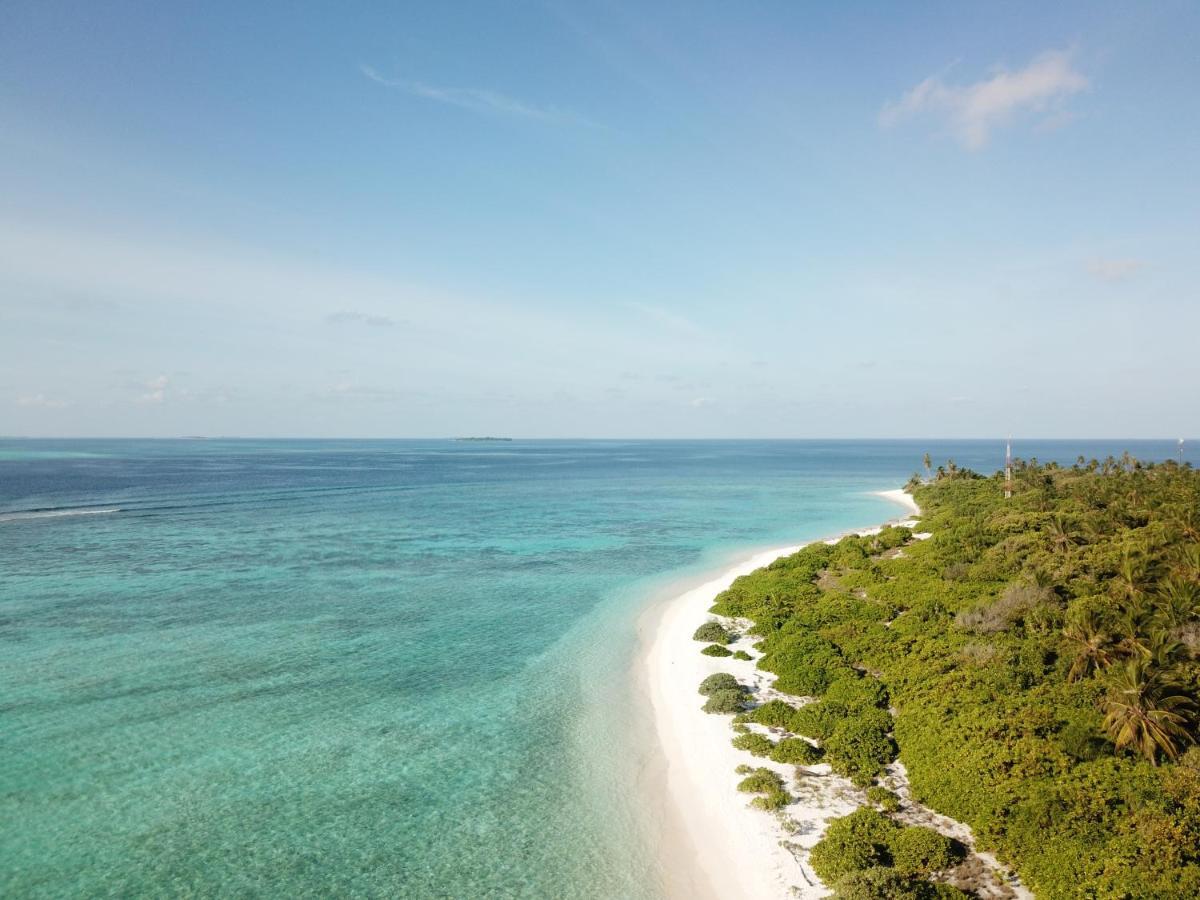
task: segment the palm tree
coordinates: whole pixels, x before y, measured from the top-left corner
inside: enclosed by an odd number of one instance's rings
[[[1103,702],[1104,728],[1118,750],[1129,748],[1141,753],[1156,766],[1160,751],[1172,760],[1178,756],[1183,745],[1192,740],[1188,727],[1196,709],[1194,701],[1146,660],[1134,658],[1114,669],[1110,677],[1108,691]]]
[[[929,452],[925,452],[923,459],[924,466],[926,474],[926,481],[930,481],[931,479],[932,461]]]
[[[1157,617],[1169,628],[1179,628],[1195,618],[1200,611],[1200,584],[1176,577],[1167,577],[1160,585],[1155,596]]]
[[[1052,549],[1059,554],[1065,552],[1080,541],[1069,524],[1062,516],[1057,515],[1048,523],[1046,531],[1049,536]]]
[[[1200,510],[1189,504],[1185,509],[1174,516],[1172,524],[1179,530],[1183,537],[1192,542],[1200,541]]]
[[[1149,659],[1153,656],[1154,648],[1161,641],[1155,615],[1156,611],[1142,594],[1125,600],[1119,605],[1115,621],[1115,632],[1120,638],[1116,646],[1121,656]]]
[[[1076,681],[1110,665],[1114,658],[1116,652],[1111,635],[1100,613],[1094,608],[1087,608],[1072,617],[1064,629],[1064,636],[1076,646],[1076,654],[1068,674],[1069,681]]]
[[[1200,582],[1200,543],[1189,543],[1181,546],[1176,550],[1172,558],[1171,568],[1174,573],[1181,578],[1195,582]]]
[[[1113,581],[1114,587],[1119,598],[1127,602],[1138,602],[1144,597],[1153,579],[1153,573],[1150,564],[1130,550],[1128,546],[1124,548],[1122,558],[1116,576]]]

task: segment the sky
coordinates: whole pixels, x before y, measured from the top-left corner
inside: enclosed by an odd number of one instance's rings
[[[66,436],[973,437],[1171,437],[1200,435],[1200,114],[1200,6],[1192,2],[1052,4],[710,2],[104,3],[6,0],[0,23],[0,435]]]

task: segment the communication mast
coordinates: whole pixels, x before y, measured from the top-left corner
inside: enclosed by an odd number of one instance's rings
[[[1011,442],[1011,437],[1009,437],[1006,446],[1005,474],[1004,493],[1005,499],[1010,499],[1012,495],[1012,465]]]

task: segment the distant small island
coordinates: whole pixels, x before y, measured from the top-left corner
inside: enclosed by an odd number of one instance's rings
[[[462,442],[510,442],[514,439],[508,437],[476,436],[478,437],[460,437],[454,438],[451,440]]]

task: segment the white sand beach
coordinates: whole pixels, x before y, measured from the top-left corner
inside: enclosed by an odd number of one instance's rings
[[[773,900],[793,896],[792,887],[798,888],[802,897],[822,897],[828,892],[781,842],[787,840],[806,849],[816,843],[827,819],[850,813],[860,803],[859,794],[846,780],[828,774],[828,766],[808,767],[818,776],[806,780],[810,788],[784,812],[800,826],[789,836],[776,817],[750,807],[748,795],[736,791],[738,764],[774,767],[791,785],[794,767],[759,759],[733,748],[729,717],[704,713],[697,687],[706,676],[719,671],[731,672],[761,697],[769,692],[774,676],[756,669],[754,661],[704,656],[691,635],[706,619],[715,597],[736,579],[799,549],[799,545],[760,552],[651,611],[643,623],[645,670],[659,744],[665,757],[666,798],[682,835],[672,835],[668,843],[681,849],[678,865],[691,867],[701,878],[679,878],[680,883],[703,881],[720,900]],[[901,490],[878,492],[914,514],[919,512],[911,497]],[[732,646],[758,657],[747,637]]]

